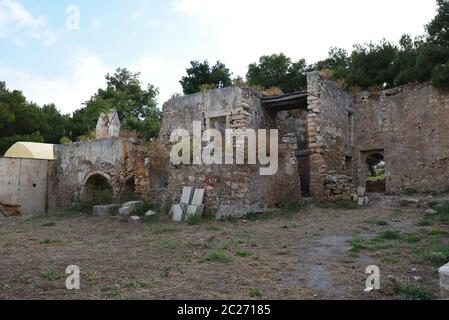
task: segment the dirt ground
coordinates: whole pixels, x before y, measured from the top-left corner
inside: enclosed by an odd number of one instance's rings
[[[353,210],[319,207],[311,205],[292,212],[285,211],[277,215],[268,216],[264,215],[236,221],[202,221],[196,225],[176,224],[163,217],[156,221],[138,224],[118,221],[114,218],[99,218],[73,213],[65,213],[28,218],[0,219],[0,299],[416,299],[439,299],[438,273],[439,261],[423,259],[417,252],[429,251],[431,245],[448,243],[448,226],[435,221],[421,224],[426,208],[403,207],[378,201],[367,208]],[[381,273],[381,290],[365,293],[365,271],[368,265],[378,265]],[[65,269],[70,265],[80,266],[81,274],[81,290],[67,291]],[[368,241],[386,232],[400,233],[400,237]],[[370,245],[360,245],[364,241]]]

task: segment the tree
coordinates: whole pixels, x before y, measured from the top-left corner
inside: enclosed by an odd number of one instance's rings
[[[350,57],[350,62],[347,79],[350,86],[358,86],[362,88],[367,89],[373,86],[390,87],[394,87],[394,79],[397,74],[393,62],[397,54],[398,50],[396,46],[385,40],[384,40],[377,44],[371,43],[363,45],[358,44],[354,46],[354,49]]]
[[[449,0],[437,0],[438,9],[437,14],[435,17],[426,27],[430,42],[447,47],[449,47]]]
[[[254,86],[260,86],[265,89],[268,89],[274,87],[278,87],[285,93],[289,93],[305,89],[307,80],[306,75],[307,69],[306,61],[302,59],[296,62],[292,63],[291,59],[281,52],[280,54],[266,55],[259,58],[259,63],[250,64],[248,68],[248,72],[246,76],[248,84]]]
[[[198,61],[191,61],[191,67],[186,70],[187,76],[182,77],[180,83],[182,86],[184,94],[188,95],[196,93],[201,91],[201,87],[220,88],[227,87],[232,85],[231,72],[222,62],[218,61],[216,63],[214,66],[210,67],[207,60],[201,63]]]
[[[158,135],[161,116],[161,112],[157,107],[157,103],[156,98],[159,90],[150,84],[144,89],[140,80],[140,73],[133,73],[123,68],[118,68],[113,75],[107,74],[106,79],[107,84],[106,89],[99,89],[98,92],[87,101],[84,108],[76,111],[73,115],[72,133],[75,138],[86,134],[95,128],[98,119],[101,113],[115,108],[117,111],[124,128],[131,131],[136,131],[144,138],[149,139]]]

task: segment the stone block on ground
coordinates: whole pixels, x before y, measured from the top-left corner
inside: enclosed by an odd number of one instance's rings
[[[133,208],[129,207],[123,207],[119,209],[119,215],[123,216],[127,216],[131,214],[133,210]]]
[[[145,213],[146,218],[147,217],[151,217],[157,215],[157,213],[153,210],[149,210],[149,211]]]
[[[449,263],[439,269],[440,281],[441,294],[443,299],[448,300],[449,300]]]
[[[127,202],[122,205],[122,208],[132,208],[132,209],[140,205],[142,205],[145,203],[142,201],[129,201],[131,202]]]
[[[184,187],[183,190],[180,203],[183,204],[190,204],[191,200],[192,200],[192,196],[194,188],[192,187]]]
[[[95,216],[102,217],[112,215],[116,215],[119,213],[120,205],[111,204],[109,205],[102,205],[94,206],[93,209],[93,215]]]
[[[132,222],[137,223],[139,223],[141,219],[139,216],[131,216],[130,218]]]
[[[438,214],[438,211],[431,209],[429,209],[424,213],[433,215]]]

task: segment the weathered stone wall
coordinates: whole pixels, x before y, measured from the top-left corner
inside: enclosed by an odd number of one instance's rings
[[[348,197],[347,193],[353,194],[354,190],[347,191],[347,182],[351,179],[350,174],[347,179],[335,178],[336,176],[347,175],[352,171],[347,167],[353,155],[353,125],[351,103],[351,98],[334,83],[324,78],[317,72],[308,73],[308,132],[309,148],[311,152],[310,160],[310,189],[312,197],[316,201],[336,201],[345,199]],[[330,180],[334,186],[334,181],[347,181],[336,187],[337,190],[346,190],[341,194],[335,194],[331,191],[336,186],[326,187]]]
[[[115,197],[118,198],[124,189],[127,181],[133,178],[136,193],[142,195],[146,193],[150,187],[149,182],[149,168],[145,167],[145,151],[142,145],[132,139],[124,139],[110,138],[55,146],[55,157],[57,160],[57,199],[56,203],[58,207],[71,207],[75,205],[79,202],[84,187],[89,178],[95,175],[100,175],[106,179],[112,188]]]
[[[449,187],[449,93],[436,90],[429,85],[422,85],[418,86],[403,87],[376,93],[369,93],[365,92],[354,96],[353,106],[355,114],[355,144],[357,148],[354,153],[357,172],[357,181],[360,185],[364,185],[366,170],[366,158],[372,150],[383,154],[386,162],[386,182],[387,192],[394,193],[410,189],[421,191],[443,189]]]
[[[283,139],[280,135],[279,140],[279,168],[277,174],[273,176],[260,176],[260,165],[183,165],[169,167],[168,196],[173,202],[179,201],[183,186],[192,186],[206,189],[205,198],[206,206],[217,208],[220,216],[230,215],[239,216],[250,211],[262,211],[270,207],[281,205],[300,200],[300,186],[297,161],[293,154],[297,144],[296,140]],[[276,129],[280,129],[279,122],[282,116],[266,113],[262,108],[259,95],[252,90],[235,87],[212,90],[168,101],[164,106],[164,112],[160,137],[168,152],[171,148],[170,137],[173,130],[180,128],[187,130],[192,134],[192,121],[201,121],[203,129],[214,128],[214,119],[221,118],[227,129]]]
[[[30,215],[44,213],[48,211],[54,202],[53,197],[54,193],[53,187],[55,166],[54,161],[29,159],[9,158],[0,158],[0,215]]]

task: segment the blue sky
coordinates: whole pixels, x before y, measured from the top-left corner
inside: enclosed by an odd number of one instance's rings
[[[326,57],[329,47],[336,46],[350,49],[355,42],[375,41],[385,38],[396,42],[403,33],[423,34],[423,27],[435,14],[436,6],[434,0],[373,0],[279,0],[275,1],[261,0],[176,0],[170,1],[148,0],[74,0],[70,1],[60,0],[0,0],[0,81],[6,81],[8,88],[22,90],[29,99],[41,104],[53,102],[66,114],[79,108],[97,89],[105,84],[104,77],[107,72],[112,72],[118,67],[127,67],[133,71],[141,71],[143,82],[155,84],[160,90],[160,105],[173,93],[182,91],[179,82],[191,60],[221,60],[237,75],[245,76],[247,64],[257,61],[259,55],[284,52],[295,60],[304,57],[311,63]],[[79,10],[80,24],[78,29],[68,29],[66,8],[74,4]]]

